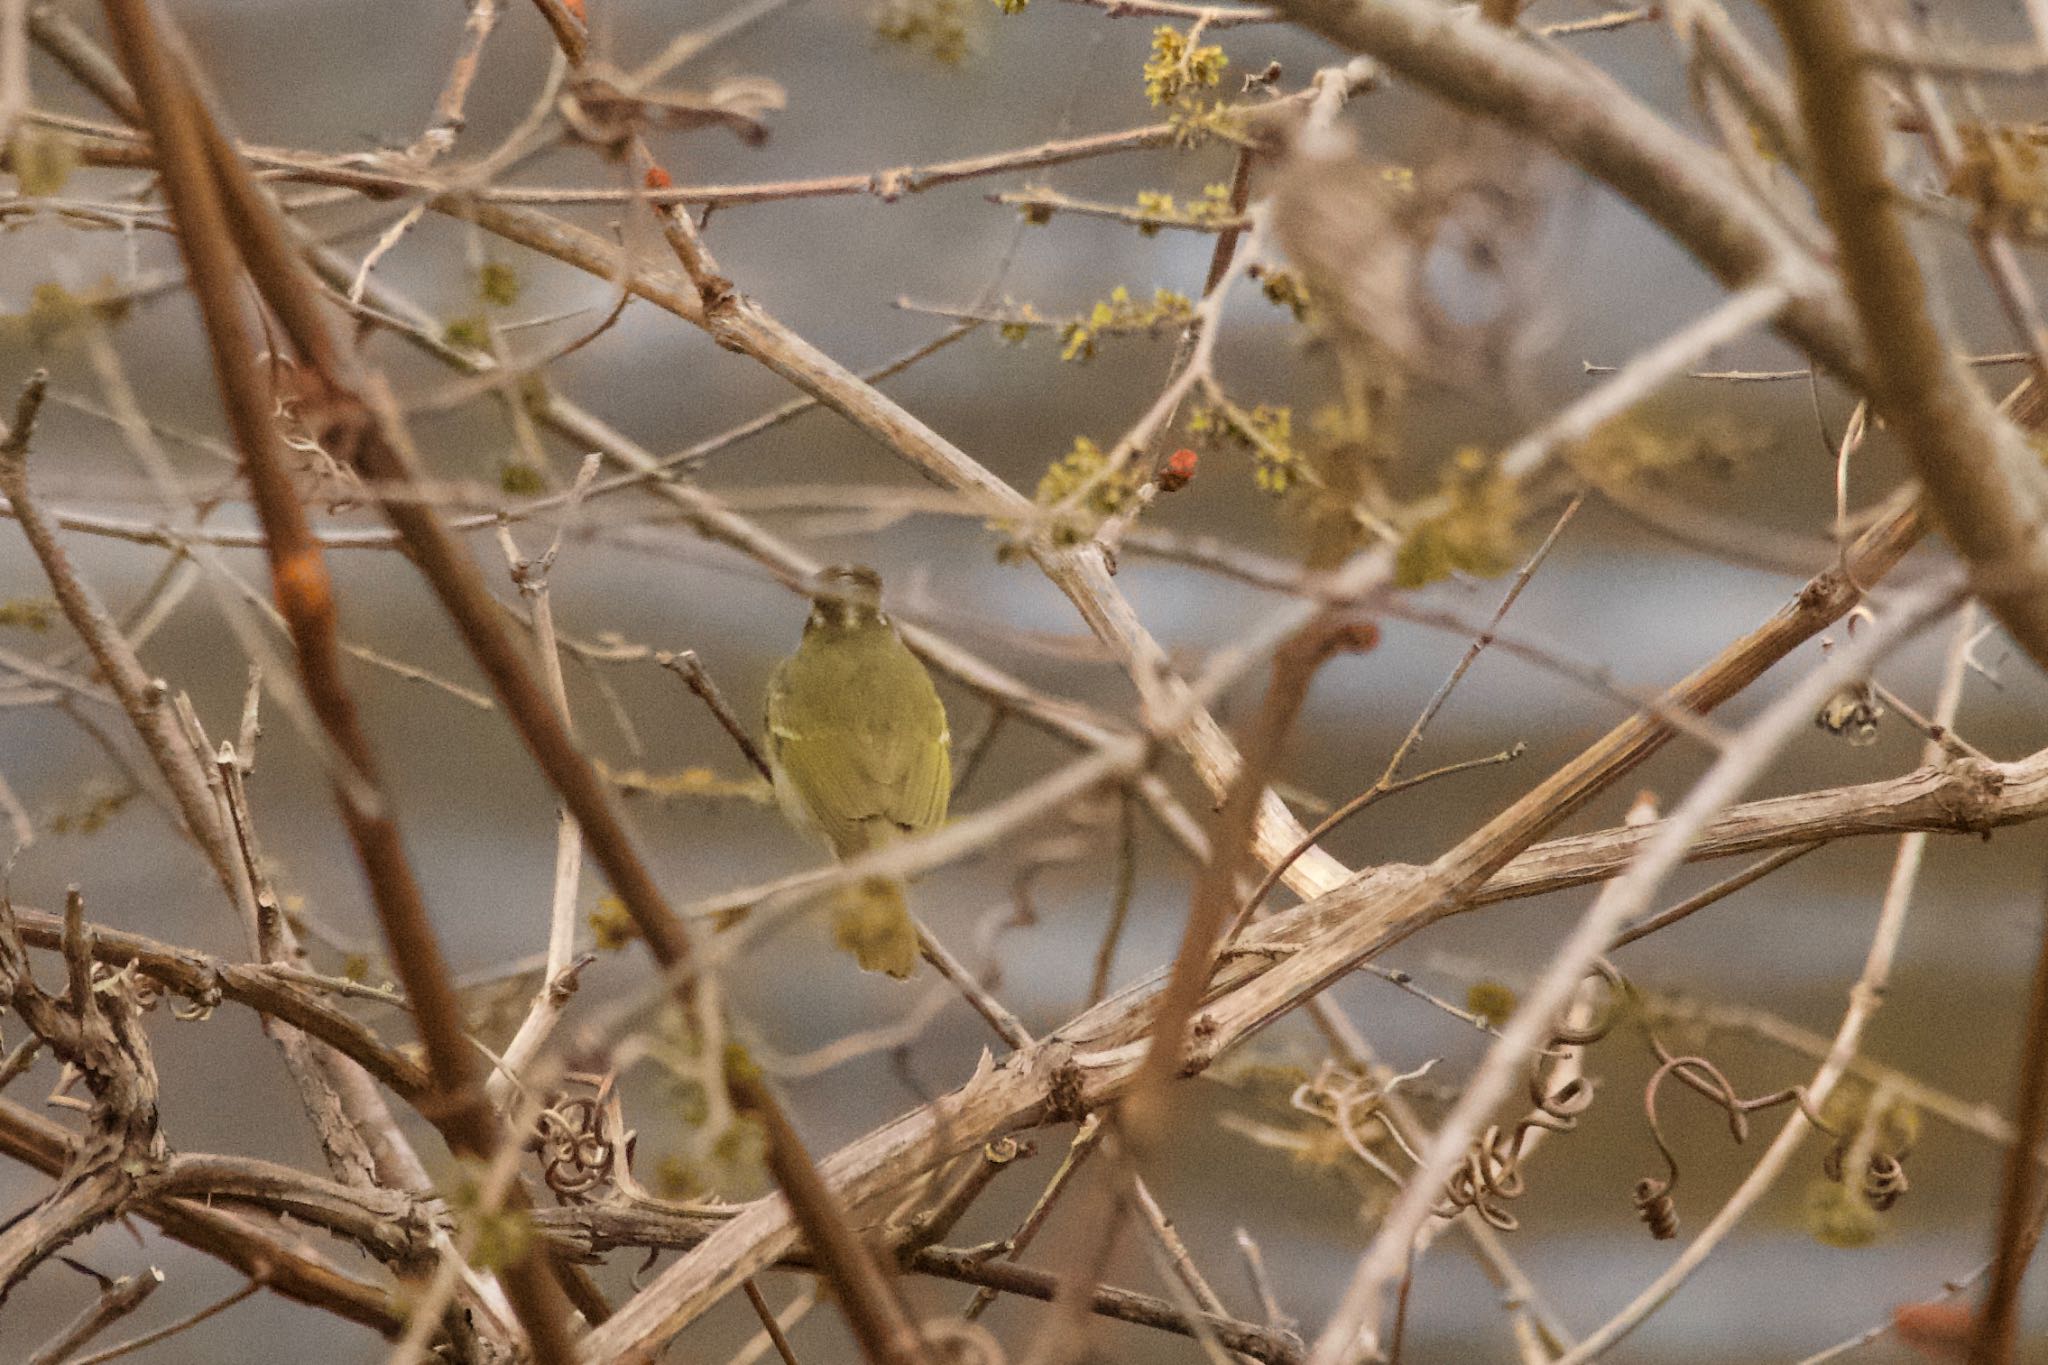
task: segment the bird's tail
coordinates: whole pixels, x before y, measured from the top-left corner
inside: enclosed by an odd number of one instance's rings
[[[835,908],[833,923],[835,940],[839,947],[853,955],[864,970],[882,972],[901,980],[912,976],[920,957],[918,934],[907,907],[903,883],[892,878],[868,877],[842,890]]]

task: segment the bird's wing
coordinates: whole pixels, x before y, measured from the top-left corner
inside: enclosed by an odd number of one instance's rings
[[[861,766],[878,796],[876,813],[904,832],[921,832],[935,827],[944,820],[950,791],[949,735],[943,706],[920,666],[910,673],[891,669],[894,685],[869,684],[860,691],[867,704],[850,727],[857,735]],[[908,653],[900,643],[891,642],[907,659]]]
[[[770,678],[765,709],[768,748],[777,779],[778,798],[798,825],[810,823],[843,858],[867,847],[866,820],[879,812],[863,812],[852,808],[868,785],[860,770],[860,756],[854,745],[826,742],[820,735],[799,729],[788,712],[787,691],[794,660],[785,660]]]
[[[807,734],[791,723],[782,704],[781,670],[768,689],[768,736],[783,776],[840,856],[850,856],[873,846],[878,839],[899,831],[920,832],[943,822],[950,792],[949,742],[942,704],[930,688],[904,690],[857,676],[828,698],[818,734]]]
[[[913,833],[934,829],[945,820],[951,781],[948,737],[941,721],[938,738],[917,745],[906,755],[897,779],[886,788],[890,795],[888,817],[898,827]]]

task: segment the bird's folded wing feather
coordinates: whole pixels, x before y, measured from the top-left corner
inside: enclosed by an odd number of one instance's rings
[[[928,686],[900,695],[859,676],[826,693],[819,717],[803,728],[792,722],[785,704],[781,673],[769,689],[768,732],[785,776],[842,857],[862,850],[893,831],[921,832],[943,821],[950,789],[950,765],[943,710]]]

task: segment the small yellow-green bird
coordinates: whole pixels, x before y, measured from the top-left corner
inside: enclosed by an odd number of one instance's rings
[[[863,566],[832,566],[819,571],[812,585],[812,606],[798,649],[777,667],[768,686],[766,705],[767,755],[779,804],[794,824],[821,836],[838,859],[848,859],[942,824],[950,793],[950,736],[944,707],[924,666],[909,650],[881,608],[881,582],[875,571]],[[906,979],[915,970],[920,950],[900,881],[869,877],[841,897],[834,918],[835,939],[866,969]]]

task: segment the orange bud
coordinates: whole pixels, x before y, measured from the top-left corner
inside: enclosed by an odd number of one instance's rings
[[[646,188],[650,190],[662,190],[670,188],[674,183],[671,176],[665,169],[658,165],[651,165],[645,174],[644,181]]]

